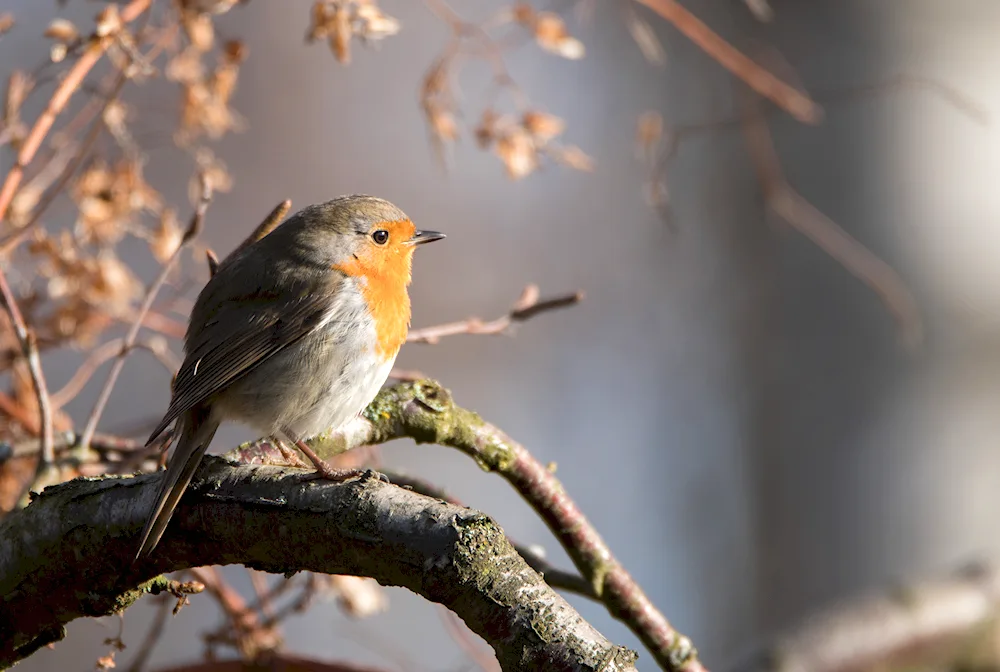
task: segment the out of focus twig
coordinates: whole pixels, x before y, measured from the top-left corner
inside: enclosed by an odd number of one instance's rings
[[[813,242],[878,295],[896,322],[901,341],[906,348],[912,350],[920,346],[923,338],[922,320],[915,299],[897,272],[814,206],[791,186],[784,175],[768,126],[759,113],[759,104],[747,94],[745,102],[744,133],[767,206],[790,225]]]
[[[311,659],[286,653],[275,653],[267,658],[265,663],[236,660],[219,661],[219,660],[188,663],[168,668],[161,668],[158,672],[261,672],[262,669],[283,672],[391,672],[385,668],[379,668],[343,661],[324,661]]]
[[[210,277],[214,277],[220,267],[246,247],[262,239],[274,230],[282,221],[290,209],[291,201],[287,199],[277,205],[267,216],[231,253],[221,260],[213,250],[209,249],[205,251]]]
[[[768,99],[802,123],[815,124],[821,120],[823,110],[805,94],[788,85],[741,53],[675,0],[635,0],[652,10],[668,21],[684,35],[720,64],[762,96]]]
[[[11,202],[23,178],[26,167],[31,162],[57,117],[64,109],[72,96],[81,86],[85,77],[113,43],[113,39],[98,39],[90,42],[59,84],[45,109],[39,117],[21,145],[15,163],[8,173],[0,190],[0,221],[4,221]],[[133,0],[117,11],[122,26],[135,20],[149,8],[153,0]]]
[[[117,100],[128,78],[124,68],[118,75],[111,90],[92,121],[91,125],[84,138],[74,150],[70,159],[33,209],[29,218],[17,232],[0,242],[0,256],[8,255],[28,236],[43,214],[59,195],[63,194],[70,180],[90,154],[90,149],[97,140],[105,126],[103,115]]]
[[[539,288],[533,284],[527,286],[507,314],[493,320],[484,322],[478,318],[471,317],[464,320],[411,330],[406,342],[436,344],[443,337],[461,334],[484,334],[493,335],[506,333],[516,323],[525,321],[541,313],[572,306],[584,299],[584,293],[580,291],[544,299],[539,299]]]
[[[124,339],[116,339],[103,344],[92,350],[70,379],[58,390],[52,393],[51,397],[53,407],[59,409],[76,397],[100,366],[114,357],[121,355],[124,344]],[[180,361],[170,350],[165,339],[159,336],[147,339],[137,339],[131,349],[144,349],[151,353],[172,374],[180,367]]]
[[[279,203],[239,246],[234,249],[230,256],[234,255],[246,247],[264,238],[276,228],[282,221],[290,210],[292,204],[291,200],[287,199]]]
[[[37,344],[34,335],[27,327],[2,267],[0,267],[0,291],[9,321],[21,346],[29,370],[36,396],[40,420],[40,444],[38,468],[39,474],[54,463],[52,407],[41,365]]]
[[[157,611],[144,639],[138,648],[138,652],[128,669],[128,672],[143,672],[153,651],[163,636],[168,619],[171,613],[171,604],[168,596],[162,596]]]
[[[866,670],[995,670],[1000,662],[1000,641],[996,625],[1000,612],[1000,568],[994,563],[984,563],[963,568],[945,576],[931,577],[850,599],[808,618],[799,625],[788,630],[732,668],[732,672],[862,672]]]
[[[471,630],[451,611],[442,607],[437,610],[443,624],[450,637],[469,657],[482,672],[502,672],[498,662],[491,652],[483,649],[482,645],[471,637]]]
[[[96,430],[98,423],[129,352],[133,349],[144,319],[156,297],[156,295],[165,282],[186,245],[200,233],[208,206],[212,197],[212,186],[209,176],[204,172],[199,173],[201,188],[199,199],[187,228],[180,242],[162,267],[159,273],[147,290],[143,301],[128,332],[122,341],[121,351],[114,363],[80,437],[80,449],[86,450]]]

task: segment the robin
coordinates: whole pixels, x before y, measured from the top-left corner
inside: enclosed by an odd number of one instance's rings
[[[178,439],[143,532],[137,559],[152,552],[221,422],[228,420],[240,421],[280,443],[283,439],[300,448],[324,479],[341,480],[358,474],[358,470],[336,470],[316,455],[304,441],[322,432],[339,427],[362,411],[371,402],[387,378],[408,331],[411,313],[408,293],[414,247],[444,238],[442,233],[417,230],[409,218],[393,204],[371,196],[351,195],[302,209],[269,234],[226,259],[200,293],[191,313],[185,339],[185,358],[176,377],[170,406],[146,445],[152,444],[175,419]]]

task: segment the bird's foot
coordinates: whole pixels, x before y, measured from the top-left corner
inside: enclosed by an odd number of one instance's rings
[[[296,442],[297,446],[315,466],[316,471],[311,477],[337,482],[341,482],[353,478],[359,478],[363,479],[374,478],[388,482],[388,478],[384,475],[371,469],[350,468],[344,469],[335,468],[316,454],[305,442],[300,440]]]
[[[272,441],[284,458],[288,466],[300,468],[308,468],[308,464],[306,464],[292,448],[285,444],[285,442],[279,438],[273,436]]]

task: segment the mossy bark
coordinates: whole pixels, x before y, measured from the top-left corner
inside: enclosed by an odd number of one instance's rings
[[[474,412],[455,404],[448,390],[430,379],[399,384],[382,390],[360,418],[333,434],[316,438],[313,449],[324,459],[359,445],[383,443],[396,438],[410,437],[419,443],[432,443],[453,447],[474,459],[481,468],[503,476],[535,510],[551,529],[597,597],[602,600],[610,613],[628,625],[650,650],[661,667],[672,672],[705,672],[691,640],[675,630],[617,559],[553,474],[516,441]],[[254,462],[281,461],[280,454],[265,442],[245,445],[230,455],[235,459]]]
[[[79,479],[47,489],[27,507],[5,519],[0,531],[0,665],[7,666],[62,636],[65,623],[82,616],[96,616],[122,611],[144,593],[165,589],[162,573],[200,565],[238,563],[265,571],[287,574],[302,570],[373,577],[382,584],[402,586],[450,608],[493,647],[504,670],[634,670],[635,653],[611,644],[543,581],[516,552],[501,530],[488,516],[400,488],[371,477],[330,484],[305,473],[268,466],[248,466],[209,456],[202,465],[152,559],[132,565],[137,537],[162,474],[125,478]]]

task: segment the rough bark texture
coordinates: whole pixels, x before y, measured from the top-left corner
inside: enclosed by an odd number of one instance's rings
[[[375,577],[381,584],[402,586],[450,608],[493,647],[504,670],[634,670],[635,652],[613,645],[587,623],[522,560],[496,524],[482,513],[461,508],[368,477],[334,485],[297,471],[268,466],[247,466],[212,457],[205,460],[152,558],[132,566],[138,534],[155,493],[160,474],[126,478],[79,479],[46,489],[30,506],[7,517],[0,530],[0,665],[7,666],[63,636],[65,624],[78,617],[104,615],[124,609],[144,593],[165,590],[168,581],[159,574],[200,565],[237,563],[265,571],[288,574],[303,570]]]
[[[673,627],[622,565],[552,472],[531,455],[522,445],[474,412],[456,404],[448,390],[431,379],[398,384],[382,390],[361,416],[338,431],[311,441],[316,452],[325,458],[365,444],[379,444],[393,439],[408,437],[420,443],[432,443],[455,448],[475,460],[483,470],[497,473],[507,480],[535,510],[560,542],[584,578],[612,615],[626,624],[650,650],[659,666],[671,672],[706,672],[692,641]],[[276,448],[265,441],[246,444],[231,452],[230,456],[237,461],[267,464],[284,459]]]

